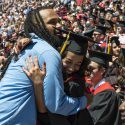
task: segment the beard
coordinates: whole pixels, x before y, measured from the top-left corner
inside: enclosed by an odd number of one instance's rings
[[[58,48],[60,45],[60,37],[59,39],[58,35],[54,29],[54,33],[50,33],[50,38],[51,38],[53,42],[55,47]]]
[[[59,46],[60,48],[60,39],[57,34],[55,30],[54,31],[52,34],[45,26],[45,31],[48,35],[49,36],[49,40],[48,43],[53,46],[57,51]],[[46,38],[45,40],[47,40]]]

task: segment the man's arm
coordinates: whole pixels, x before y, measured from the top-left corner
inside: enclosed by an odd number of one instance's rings
[[[49,111],[53,113],[64,115],[69,115],[77,113],[80,110],[85,108],[87,103],[87,100],[85,96],[84,96],[80,98],[74,98],[70,97],[65,94],[64,89],[62,73],[62,64],[60,56],[56,55],[54,52],[50,51],[46,51],[39,57],[40,65],[41,67],[43,63],[46,62],[46,71],[47,73],[44,82],[44,98],[45,104]]]

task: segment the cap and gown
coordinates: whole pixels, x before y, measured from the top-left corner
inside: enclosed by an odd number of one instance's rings
[[[109,82],[108,82],[104,79],[103,79],[93,88],[95,89],[94,94],[94,96],[93,101],[88,110],[93,120],[94,124],[95,125],[121,125],[120,116],[119,107],[120,103],[120,99],[118,95],[116,93],[114,89],[110,84]],[[105,68],[107,68],[108,64],[107,63],[112,59],[111,55],[106,54],[104,53],[93,51],[89,51],[90,60],[95,62],[99,64],[101,66]]]
[[[67,48],[67,52],[68,51],[72,52],[78,55],[81,55],[86,56],[88,44],[88,42],[90,39],[88,37],[73,33],[70,34],[70,38],[69,42],[70,42]],[[65,91],[69,96],[76,97],[80,97],[84,95],[85,90],[84,85],[85,87],[85,81],[83,80],[85,79],[80,79],[78,75],[80,74],[78,72],[75,77],[74,75],[72,79],[72,80],[65,84]],[[82,124],[89,125],[93,125],[93,122],[87,109],[85,109],[80,111],[75,115],[69,116],[68,119],[72,125],[74,125],[74,123],[78,125],[84,125]],[[81,77],[83,78],[83,76]]]
[[[96,51],[105,52],[106,46],[106,41],[102,40],[104,41],[100,41],[100,43],[95,43],[92,48],[92,50]],[[97,26],[93,33],[94,34],[96,32],[100,34],[101,35],[105,35],[107,30],[107,26],[106,28],[103,24],[101,24]]]

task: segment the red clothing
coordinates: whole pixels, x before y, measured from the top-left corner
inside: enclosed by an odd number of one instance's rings
[[[102,47],[106,47],[107,45],[106,41],[105,43],[104,41],[103,44],[102,42],[100,46]]]
[[[83,0],[76,0],[78,6],[81,6],[83,2]]]
[[[109,84],[111,83],[106,82],[100,86],[94,91],[94,95],[95,95],[103,91],[108,90],[114,90],[115,92],[115,89]]]

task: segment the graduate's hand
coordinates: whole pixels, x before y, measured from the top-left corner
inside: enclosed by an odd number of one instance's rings
[[[31,42],[32,41],[28,38],[20,38],[22,39],[18,39],[18,40],[14,48],[13,48],[15,53],[18,54],[19,54],[21,50]]]
[[[125,123],[125,101],[123,101],[119,108],[119,109],[121,113],[121,118],[123,123]]]
[[[42,69],[40,69],[38,62],[38,58],[35,56],[33,60],[31,56],[27,58],[26,61],[26,68],[28,69],[23,68],[23,70],[29,78],[33,81],[34,89],[35,96],[37,108],[40,113],[44,113],[48,111],[47,110],[44,103],[43,94],[44,96],[43,91],[43,81],[46,74],[46,64],[44,63],[42,67]]]
[[[23,66],[23,70],[29,78],[33,81],[34,85],[42,85],[44,78],[46,74],[46,64],[44,63],[42,67],[42,69],[40,69],[38,62],[38,58],[35,56],[33,61],[31,56],[27,58],[26,61],[26,68],[27,68],[26,70]]]

